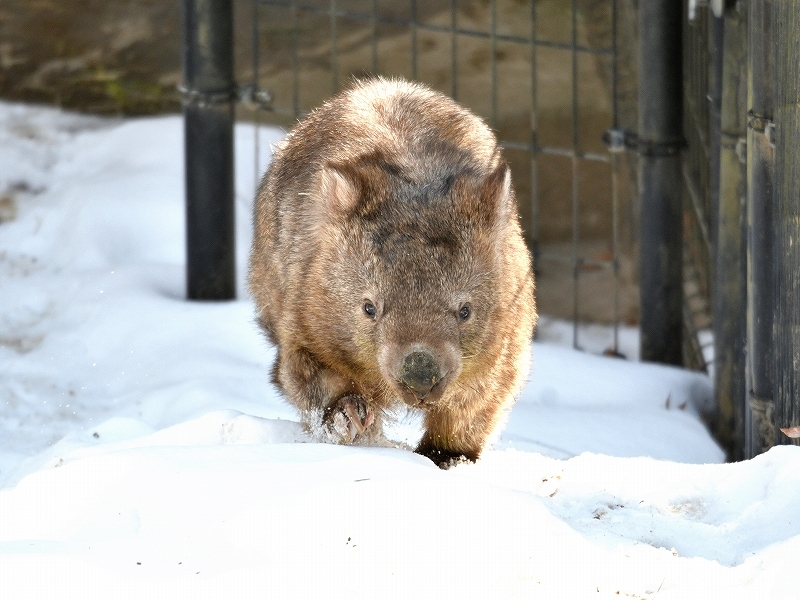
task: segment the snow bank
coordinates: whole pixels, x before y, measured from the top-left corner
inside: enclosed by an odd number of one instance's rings
[[[708,378],[682,370],[591,355],[548,344],[535,344],[533,373],[497,444],[479,463],[442,471],[406,449],[419,438],[419,419],[404,414],[386,431],[398,448],[340,447],[313,443],[267,380],[274,353],[257,330],[243,287],[254,183],[252,126],[237,126],[237,241],[240,300],[224,303],[184,302],[184,246],[181,118],[114,120],[81,117],[43,108],[0,104],[0,193],[12,199],[14,218],[0,223],[0,487],[0,597],[310,597],[476,597],[793,598],[800,580],[792,567],[800,546],[800,451],[779,447],[751,462],[727,465],[698,416],[712,401]],[[282,132],[262,128],[259,139],[262,157]]]

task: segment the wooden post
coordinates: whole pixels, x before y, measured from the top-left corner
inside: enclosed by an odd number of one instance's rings
[[[744,144],[747,126],[746,103],[746,24],[742,15],[734,9],[729,9],[719,21],[724,23],[724,40],[722,46],[722,97],[719,136],[719,200],[718,205],[715,262],[715,279],[713,304],[715,397],[718,416],[715,434],[728,452],[729,458],[737,460],[743,458],[745,441],[744,424],[746,386],[745,379],[746,313],[746,244]]]
[[[775,21],[774,26],[776,57],[775,134],[775,202],[774,206],[775,240],[774,248],[775,282],[774,326],[775,348],[775,407],[776,443],[800,443],[800,2],[783,0],[774,4]]]

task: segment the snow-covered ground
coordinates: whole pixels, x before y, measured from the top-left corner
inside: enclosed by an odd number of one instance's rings
[[[728,464],[698,417],[712,396],[708,378],[679,370],[581,353],[550,343],[535,343],[531,378],[497,444],[477,463],[442,471],[405,448],[420,434],[414,415],[401,415],[387,432],[398,448],[342,447],[313,443],[267,380],[273,352],[257,330],[243,286],[254,182],[252,126],[237,126],[237,215],[240,300],[222,303],[185,302],[181,118],[102,120],[28,106],[0,105],[0,598],[247,598],[251,597],[442,598],[800,598],[800,448],[783,446],[747,463]],[[539,340],[571,339],[561,323],[543,319]],[[281,132],[261,129],[261,157]],[[582,334],[602,350],[607,332]],[[635,332],[624,331],[621,344],[635,349]]]

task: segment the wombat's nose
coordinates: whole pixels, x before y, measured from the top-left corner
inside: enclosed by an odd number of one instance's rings
[[[423,399],[441,378],[438,364],[432,355],[427,352],[419,351],[415,351],[408,354],[404,359],[402,368],[399,379],[419,399]]]

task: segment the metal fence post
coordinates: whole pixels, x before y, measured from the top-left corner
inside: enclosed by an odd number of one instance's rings
[[[800,332],[800,3],[789,0],[775,3],[774,29],[776,54],[775,127],[776,134],[775,161],[774,231],[775,299],[774,323],[775,339],[775,407],[776,443],[800,443]]]
[[[641,0],[639,7],[640,45],[639,130],[639,184],[641,206],[640,229],[640,319],[642,360],[674,364],[682,364],[682,190],[680,148],[682,141],[682,13],[680,0]]]
[[[232,0],[183,0],[183,63],[184,85],[182,89],[184,102],[187,247],[187,297],[196,300],[222,300],[235,298],[234,188],[233,167],[233,106],[234,94]]]
[[[751,458],[769,449],[774,443],[774,353],[773,330],[773,221],[774,149],[769,135],[774,111],[774,43],[772,21],[773,0],[754,0],[748,4],[748,70],[750,74],[748,86],[747,177],[747,214],[748,238],[747,275],[747,325],[748,409],[745,414],[746,422],[745,458]]]

